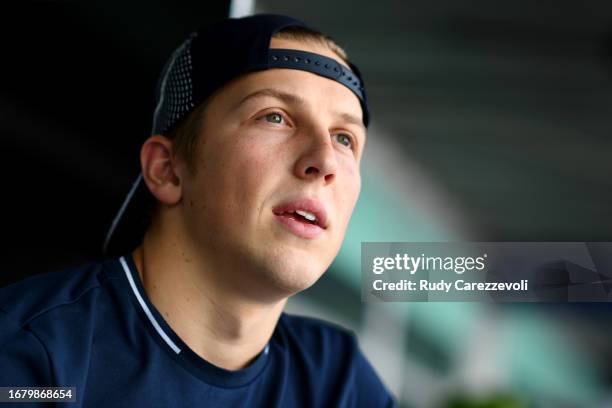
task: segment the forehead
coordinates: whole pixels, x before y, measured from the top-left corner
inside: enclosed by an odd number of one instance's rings
[[[328,112],[346,117],[350,116],[358,118],[358,122],[362,123],[362,117],[363,113],[359,99],[350,89],[338,82],[310,72],[294,69],[279,69],[275,68],[246,74],[233,80],[217,92],[211,103],[221,109],[233,109],[251,95],[257,96],[259,100],[265,100],[265,97],[279,99],[278,95],[284,95],[283,101],[304,108],[309,108],[317,111],[317,113]],[[333,58],[341,64],[346,65],[335,53],[324,46],[315,43],[273,38],[271,42],[272,48],[287,48],[311,52]]]
[[[297,50],[311,52],[329,57],[348,68],[348,64],[334,52],[327,47],[313,40],[298,41],[296,40],[281,38],[272,38],[270,42],[270,48],[292,49]]]
[[[321,109],[334,107],[338,109],[348,110],[361,116],[361,106],[357,97],[345,86],[337,82],[306,71],[291,69],[272,69],[253,73],[245,76],[230,89],[230,94],[242,98],[254,93],[260,94],[259,91],[271,89],[278,92],[264,92],[262,96],[267,95],[273,97],[280,93],[290,97],[284,99],[306,106],[313,105]]]

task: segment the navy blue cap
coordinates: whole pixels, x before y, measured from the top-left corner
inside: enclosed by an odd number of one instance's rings
[[[157,88],[157,102],[154,117],[153,134],[165,134],[215,91],[237,77],[250,72],[275,68],[286,68],[304,70],[335,80],[349,88],[359,99],[362,107],[364,125],[368,126],[369,120],[367,100],[360,73],[354,65],[348,62],[349,68],[331,58],[313,53],[295,50],[269,49],[272,36],[280,30],[290,27],[300,27],[312,29],[302,22],[286,16],[269,14],[263,14],[237,19],[228,19],[196,31],[175,50],[163,70]]]
[[[275,68],[282,68],[304,70],[334,80],[350,89],[359,99],[362,109],[363,124],[367,127],[370,119],[365,91],[361,75],[356,66],[347,61],[348,67],[331,58],[315,53],[290,49],[270,49],[269,45],[274,34],[288,27],[300,27],[316,31],[302,22],[287,16],[268,14],[261,14],[237,19],[227,19],[200,29],[190,35],[171,55],[164,67],[157,84],[156,105],[153,117],[152,134],[167,134],[214,92],[234,79],[247,73]],[[132,218],[142,220],[146,207],[142,204],[150,200],[150,193],[143,186],[142,173],[136,180],[109,228],[102,250],[107,253],[113,235],[137,235],[127,240],[122,236],[120,240],[137,246],[144,233],[142,222],[119,234],[115,233],[120,220],[128,218],[128,223]],[[131,213],[127,218],[125,213],[129,209]]]

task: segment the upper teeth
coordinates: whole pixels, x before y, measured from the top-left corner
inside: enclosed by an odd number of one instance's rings
[[[316,220],[316,216],[313,214],[312,213],[301,210],[296,210],[295,212],[310,221],[314,221]]]

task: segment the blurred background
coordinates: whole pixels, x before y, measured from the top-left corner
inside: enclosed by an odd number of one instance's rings
[[[169,0],[103,1],[38,1],[2,6],[0,104],[0,134],[2,139],[3,245],[0,286],[31,275],[102,258],[101,247],[107,228],[139,170],[138,151],[150,131],[155,81],[168,55],[195,27],[229,15],[240,16],[260,11],[290,14],[333,36],[347,51],[364,75],[374,117],[362,165],[363,189],[339,257],[321,280],[310,289],[290,299],[289,312],[322,317],[354,330],[361,346],[402,407],[612,407],[612,308],[605,304],[360,303],[360,243],[374,241],[612,241],[612,1],[390,1],[326,1],[292,2],[273,0],[198,2]]]

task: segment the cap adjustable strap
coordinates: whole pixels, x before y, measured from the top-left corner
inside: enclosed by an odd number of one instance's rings
[[[304,51],[289,49],[283,49],[271,48],[268,53],[268,60],[269,68],[285,68],[303,70],[337,81],[348,88],[358,97],[362,104],[365,104],[364,91],[363,85],[357,75],[347,67],[341,64],[334,59],[318,54]]]

